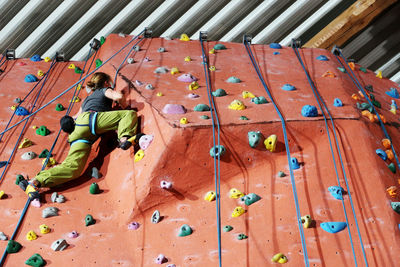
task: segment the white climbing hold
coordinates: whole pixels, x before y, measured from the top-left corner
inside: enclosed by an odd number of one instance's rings
[[[2,232],[0,232],[0,240],[4,240],[2,241],[8,240],[8,237]]]
[[[145,88],[145,89],[150,90],[154,90],[154,86],[153,88],[152,84],[147,84]]]
[[[164,67],[159,67],[155,69],[154,72],[155,73],[168,73],[168,69]]]
[[[163,179],[160,183],[161,188],[164,189],[171,189],[172,187],[172,183],[164,180]]]
[[[65,197],[63,195],[59,195],[57,192],[53,192],[51,196],[51,200],[54,204],[54,202],[60,203],[64,203],[65,201]]]
[[[27,152],[24,152],[26,153],[22,154],[21,158],[24,160],[30,160],[34,159],[37,155],[37,154],[31,151]]]
[[[128,58],[127,61],[128,64],[133,64],[134,63],[134,59],[132,58]]]
[[[42,213],[42,217],[45,218],[51,217],[54,216],[58,216],[58,210],[59,212],[58,208],[54,207],[50,207],[43,209]]]
[[[51,248],[55,251],[61,251],[68,247],[68,244],[65,239],[59,239],[55,241],[54,241],[51,246]]]

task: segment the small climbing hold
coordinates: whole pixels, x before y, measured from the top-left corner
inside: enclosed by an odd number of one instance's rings
[[[250,205],[260,200],[261,198],[261,197],[254,193],[249,193],[249,194],[242,197],[241,196],[241,201],[245,203],[245,205],[249,206]]]
[[[9,239],[8,238],[3,232],[2,232],[0,232],[0,240],[4,241]]]
[[[99,194],[100,192],[99,185],[96,183],[92,183],[90,186],[89,192],[91,193],[89,194]]]
[[[131,57],[127,59],[127,63],[130,64],[131,64],[135,63],[134,58],[131,58]]]
[[[36,240],[37,238],[37,237],[36,233],[32,230],[30,230],[26,235],[26,239],[29,241]]]
[[[289,84],[286,84],[282,86],[282,89],[286,91],[292,91],[297,89],[293,86],[294,85]]]
[[[188,89],[192,91],[193,90],[197,90],[199,87],[199,85],[197,81],[193,81],[190,85],[189,83]]]
[[[42,217],[45,218],[56,216],[58,216],[58,213],[59,209],[55,207],[48,207],[42,210]]]
[[[200,112],[209,111],[210,111],[210,107],[208,105],[204,104],[199,104],[194,107],[194,111]]]
[[[221,44],[218,44],[214,45],[213,49],[216,50],[226,50],[227,49],[225,45]]]
[[[36,253],[33,255],[25,261],[25,264],[30,266],[37,267],[41,267],[46,265],[45,261],[43,259],[39,254]]]
[[[210,191],[206,193],[204,197],[204,200],[211,202],[215,200],[216,197],[216,193],[214,191]]]
[[[336,76],[333,72],[329,71],[327,71],[321,75],[323,76],[321,77],[335,78]]]
[[[95,62],[96,68],[100,67],[103,63],[100,59],[96,59]]]
[[[59,239],[55,241],[54,241],[51,246],[51,250],[52,249],[55,251],[62,251],[69,246],[68,245],[68,244],[65,239]]]
[[[355,63],[353,62],[348,62],[348,64],[351,70],[355,70]]]
[[[234,110],[243,110],[247,107],[239,100],[235,100],[233,101],[229,104],[228,108]]]
[[[18,104],[22,102],[20,98],[15,98],[13,102]]]
[[[0,161],[0,168],[1,168],[8,164],[8,161]]]
[[[279,55],[281,53],[277,51],[275,51],[274,50],[273,55]]]
[[[246,235],[241,233],[237,235],[237,239],[240,240],[246,239],[249,237]]]
[[[344,222],[323,222],[325,223],[321,223],[320,225],[322,229],[330,233],[335,233],[339,232],[343,230],[347,227],[347,224]]]
[[[260,131],[252,131],[248,132],[248,139],[250,147],[254,148],[258,146],[258,145],[261,140],[261,135]]]
[[[377,77],[381,79],[382,79],[382,71],[380,70],[378,70],[376,76]]]
[[[155,263],[158,264],[162,264],[168,261],[164,255],[163,254],[159,254],[155,260]]]
[[[188,124],[188,119],[185,117],[184,117],[180,119],[180,124]]]
[[[104,36],[101,36],[100,39],[100,44],[103,45],[105,43],[106,39]]]
[[[279,176],[277,177],[285,177],[286,175],[283,171],[279,171],[277,175]]]
[[[385,93],[391,97],[394,98],[399,99],[400,97],[398,92],[397,89],[392,87],[391,89],[390,87],[390,91],[386,91]]]
[[[234,76],[229,77],[226,81],[226,82],[231,83],[239,83],[242,81],[240,79]]]
[[[359,70],[365,73],[367,72],[367,69],[363,67],[358,68],[361,69]]]
[[[45,224],[40,225],[39,227],[41,234],[46,234],[50,232],[52,230]]]
[[[51,58],[49,57],[45,57],[44,60],[46,62],[50,62],[51,60]]]
[[[63,195],[59,195],[57,192],[53,192],[51,196],[51,200],[54,204],[55,202],[60,203],[64,203],[65,201],[65,197]]]
[[[171,72],[172,75],[180,73],[179,69],[177,67],[173,67],[170,72]]]
[[[79,232],[73,231],[69,233],[68,232],[68,237],[71,238],[76,238],[80,235],[77,233]]]
[[[332,186],[328,187],[328,190],[335,199],[339,200],[343,200],[343,196],[344,190],[342,187],[338,186]]]
[[[282,264],[287,262],[288,261],[287,257],[283,254],[282,253],[278,253],[274,255],[271,259],[272,262],[280,263]]]
[[[161,216],[159,211],[157,210],[155,210],[152,215],[151,218],[150,222],[155,224],[159,223],[161,220]]]
[[[277,141],[277,135],[273,134],[268,137],[268,138],[264,140],[264,144],[267,150],[271,152],[275,152]]]
[[[261,97],[256,97],[251,99],[251,103],[252,102],[256,104],[263,104],[268,103],[268,102],[264,96],[259,96]]]
[[[390,186],[390,187],[386,189],[386,190],[390,197],[391,197],[395,198],[397,195],[397,187],[395,186]]]
[[[167,181],[162,180],[160,183],[160,187],[163,189],[171,189],[172,187],[172,183]]]
[[[159,47],[157,50],[157,52],[161,53],[165,52],[165,48],[163,47]]]
[[[71,102],[75,103],[79,102],[82,100],[77,96],[76,96],[68,102],[73,103]]]
[[[242,207],[238,206],[239,207],[236,207],[232,213],[232,215],[230,216],[234,217],[238,217],[245,213],[245,211]]]
[[[25,76],[24,81],[28,83],[37,82],[38,80],[38,78],[32,74],[29,74]]]
[[[215,49],[211,49],[210,51],[209,49],[209,54],[215,54]]]
[[[150,145],[152,142],[154,138],[154,136],[152,135],[144,135],[140,137],[139,142],[139,146],[142,150],[146,150]]]
[[[376,153],[382,160],[386,161],[387,159],[387,155],[382,149],[378,149],[377,148]]]
[[[400,202],[391,202],[391,206],[392,208],[396,213],[400,214]]]
[[[24,180],[26,179],[22,176],[24,175],[18,174],[17,173],[16,178],[15,184],[18,185],[19,185],[19,183],[23,180]]]
[[[229,225],[225,225],[223,228],[223,231],[225,232],[229,232],[234,229],[233,228],[233,227]]]
[[[211,148],[209,153],[211,157],[217,157],[215,158],[222,157],[226,152],[226,150],[224,146],[222,145],[217,145]]]
[[[52,157],[50,157],[47,162],[46,165],[46,167],[50,167],[55,165],[56,164],[56,160]],[[45,158],[42,162],[42,166],[46,161],[46,160]]]
[[[316,117],[318,116],[318,112],[316,107],[311,105],[307,105],[303,106],[303,107],[301,111],[302,116],[307,117]]]
[[[343,105],[342,101],[338,98],[335,98],[334,101],[333,105],[336,107],[342,107]]]
[[[396,168],[394,163],[390,163],[388,166],[388,168],[389,168],[391,172],[395,174],[396,172]]]
[[[141,149],[137,151],[134,156],[134,162],[137,162],[141,160],[142,158],[143,160],[144,155],[145,155],[143,150]]]
[[[186,56],[184,59],[185,62],[190,62],[191,61],[191,57],[190,56]]]
[[[178,236],[182,237],[187,236],[192,234],[192,229],[189,225],[185,224],[183,225],[182,225],[179,231]]]
[[[132,222],[128,224],[128,229],[131,230],[137,230],[140,226],[141,225],[137,222]]]
[[[306,215],[301,217],[301,221],[303,225],[304,228],[310,228],[312,224],[313,221],[310,215]]]
[[[42,70],[38,70],[37,74],[39,77],[43,77],[45,74]]]
[[[151,61],[149,57],[145,57],[143,60],[144,62],[148,62]]]
[[[229,197],[235,199],[243,197],[245,195],[242,192],[235,188],[231,188],[229,192]]]
[[[351,94],[353,95],[351,96],[353,99],[358,101],[359,100],[361,99],[355,94]]]
[[[39,154],[39,158],[47,158],[47,157],[49,153],[50,152],[46,149],[45,149]],[[52,156],[51,154],[50,156]]]
[[[280,49],[283,47],[278,43],[270,43],[269,46],[270,48],[275,49]]]
[[[346,69],[343,67],[337,67],[337,69],[343,73],[346,73]]]
[[[317,60],[322,61],[328,61],[328,58],[324,55],[318,55],[320,56],[316,57]]]
[[[94,167],[93,166],[91,173],[91,177],[97,179],[99,179],[101,176],[100,172],[99,172],[98,168]]]
[[[35,124],[34,126],[33,124],[32,129],[36,130],[38,128]]]
[[[31,160],[35,158],[36,158],[37,154],[32,151],[28,151],[30,152],[25,152],[25,153],[21,155],[21,158],[24,160]]]
[[[65,109],[62,104],[58,103],[56,106],[55,110],[58,111],[63,111]]]
[[[48,136],[46,135],[50,134],[50,130],[45,126],[40,126],[40,127],[36,129],[36,134],[43,136]]]
[[[181,33],[180,40],[181,41],[190,41],[190,39],[188,35],[184,33],[182,35]]]
[[[166,104],[162,110],[163,113],[166,114],[184,114],[186,113],[186,109],[181,105],[177,104]]]
[[[293,157],[291,157],[290,162],[290,166],[291,166],[293,170],[299,169],[300,168],[300,164],[298,162],[297,158]]]
[[[209,67],[209,70],[212,71],[216,71],[216,67],[212,65],[212,66]]]
[[[7,195],[5,193],[2,189],[0,192],[0,199],[1,199]]]
[[[41,59],[40,55],[36,54],[34,55],[30,58],[31,61],[36,62],[41,61]]]
[[[386,139],[382,139],[382,144],[386,149],[390,149],[391,147],[391,141],[390,140],[385,138]]]
[[[80,68],[76,66],[74,70],[75,72],[75,73],[79,74],[83,73],[83,70]]]
[[[85,226],[89,226],[95,224],[96,222],[92,215],[88,214],[85,216],[84,222],[85,220]]]
[[[394,161],[394,155],[392,151],[392,150],[389,149],[385,151],[386,154],[388,159],[391,161]]]
[[[255,95],[248,91],[243,91],[242,94],[243,99],[250,98],[255,98]]]
[[[20,144],[18,148],[26,148],[32,146],[33,144],[31,140],[27,138],[24,138],[22,142]]]
[[[139,52],[141,49],[139,45],[135,45],[137,46],[134,46],[134,51]]]
[[[156,96],[160,97],[164,95],[163,94],[162,92],[157,92]]]
[[[152,84],[147,84],[145,87],[145,89],[150,90],[154,90],[154,88]]]
[[[40,200],[37,198],[36,198],[32,200],[31,203],[32,206],[38,208],[42,207],[41,206]]]
[[[10,254],[19,252],[19,251],[22,247],[22,245],[16,241],[14,240],[9,240],[6,248],[7,253],[9,253]]]
[[[395,116],[396,114],[397,109],[397,105],[395,101],[395,100],[392,100],[390,112],[392,112]]]
[[[68,67],[68,69],[75,69],[75,65],[71,63]]]
[[[240,116],[239,119],[242,120],[250,120],[245,116]]]
[[[30,114],[28,110],[25,108],[20,106],[18,107],[17,107],[15,111],[15,115],[21,116],[25,116]]]
[[[135,81],[135,82],[137,86],[142,86],[143,84],[144,83],[138,80]]]
[[[205,115],[201,115],[200,118],[205,120],[209,119],[209,116]]]
[[[177,79],[179,80],[177,81],[186,82],[190,82],[190,83],[198,80],[197,78],[192,75],[188,73],[180,75]]]

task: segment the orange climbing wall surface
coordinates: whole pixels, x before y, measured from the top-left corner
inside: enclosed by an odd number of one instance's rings
[[[163,265],[190,266],[218,266],[217,224],[215,203],[203,200],[205,193],[214,189],[214,163],[208,152],[213,145],[211,121],[199,118],[211,112],[193,112],[194,106],[208,102],[199,42],[153,38],[142,41],[140,51],[130,55],[136,62],[122,66],[116,88],[129,94],[129,104],[137,109],[142,121],[141,128],[144,133],[154,135],[154,140],[141,161],[134,162],[134,150],[105,152],[113,140],[94,144],[89,167],[96,165],[103,175],[98,181],[86,174],[72,183],[44,192],[42,208],[30,207],[15,240],[24,246],[20,252],[8,255],[5,266],[23,266],[26,259],[38,252],[46,261],[48,266],[157,266],[155,259],[162,252],[169,261]],[[221,143],[227,150],[220,163],[221,183],[221,224],[234,226],[231,232],[222,232],[222,266],[272,266],[271,257],[279,251],[288,257],[287,266],[303,266],[304,262],[290,177],[278,177],[279,170],[289,174],[289,170],[280,120],[257,76],[242,44],[223,43],[228,48],[209,55],[210,63],[217,68],[211,75],[212,91],[222,87],[229,95],[215,99],[221,126]],[[294,171],[301,215],[310,214],[316,225],[304,231],[310,266],[355,266],[348,230],[333,234],[325,232],[320,226],[322,222],[345,221],[342,203],[329,195],[328,186],[338,185],[322,113],[316,118],[303,118],[300,112],[304,105],[317,105],[305,75],[291,48],[276,50],[264,45],[254,45],[253,50],[271,92],[287,122],[290,153],[301,162],[301,168]],[[381,140],[384,136],[379,126],[362,116],[351,96],[358,91],[349,78],[338,70],[338,63],[328,51],[316,49],[302,49],[301,54],[312,77],[334,120],[346,174],[369,266],[395,266],[399,259],[399,215],[392,210],[389,202],[398,200],[387,195],[386,188],[397,184],[398,174],[392,174],[384,161],[375,154],[375,149],[382,148]],[[26,196],[15,184],[16,173],[33,177],[41,168],[41,159],[23,161],[20,155],[30,150],[38,154],[45,148],[50,148],[58,131],[58,119],[66,113],[55,111],[56,102],[67,106],[73,92],[69,92],[34,116],[23,136],[33,140],[34,146],[18,150],[0,185],[8,196],[0,201],[0,231],[11,237],[26,201]],[[4,103],[0,109],[2,130],[12,114],[13,98],[24,96],[33,85],[23,81],[25,75],[47,70],[51,64],[21,59],[7,62],[5,70],[0,76],[0,93]],[[389,112],[391,99],[384,91],[399,87],[386,79],[379,79],[370,71],[363,74],[356,63],[356,74],[362,85],[373,84],[375,97],[383,106],[378,110],[389,121],[385,125],[393,140],[395,150],[399,151],[398,116]],[[70,63],[57,63],[37,105],[43,105],[78,80],[80,75],[67,67]],[[260,131],[265,138],[272,134],[279,136],[275,153],[267,151],[261,143],[256,149],[248,146],[247,131]],[[365,266],[348,194],[343,197],[358,265]],[[99,51],[98,58],[104,61],[129,41],[130,37],[111,35]],[[7,160],[22,127],[7,132],[0,144],[1,160]],[[236,188],[245,193],[256,193],[262,199],[248,207],[229,196],[230,188]],[[128,51],[129,47],[100,69],[112,76]],[[62,134],[54,150],[55,159],[61,163],[67,153],[66,135]],[[190,73],[199,79],[199,89],[189,92],[187,83],[176,80],[183,73]],[[171,115],[161,112],[165,104],[181,104],[187,108],[186,115]],[[246,90],[268,99],[268,104],[256,105],[240,95]],[[49,246],[59,238],[65,238],[69,245],[66,250],[54,252]],[[59,217],[41,218],[42,209],[53,206],[60,208]],[[35,135],[32,125],[46,125],[52,132],[46,137]],[[180,74],[155,74],[154,70],[160,66],[180,69]],[[184,223],[193,227],[193,235],[178,238],[179,229]],[[247,108],[241,111],[227,109],[234,99],[242,100]],[[50,196],[55,190],[67,198],[66,203],[51,203]],[[152,224],[149,219],[156,208],[164,218],[157,224]],[[236,219],[230,216],[236,206],[243,206],[247,212]],[[341,185],[346,188],[336,148],[334,150]],[[97,182],[102,192],[96,196],[88,193],[92,182]],[[84,221],[85,214],[92,214],[97,223],[86,228]],[[24,236],[32,229],[39,235],[37,240],[27,241]],[[160,188],[161,180],[173,182],[173,189],[168,191]],[[43,223],[53,229],[47,234],[40,234],[39,227]],[[237,84],[227,83],[229,76],[237,76],[243,81]],[[297,90],[288,92],[281,89],[284,84],[293,84]],[[128,224],[135,221],[141,225],[137,230],[128,230]],[[333,98],[340,98],[345,106],[333,107]],[[80,234],[76,239],[69,238],[68,233],[75,230]],[[318,55],[326,55],[330,61],[316,61]],[[334,72],[335,78],[321,77],[327,71]],[[190,122],[184,126],[178,122],[184,116]],[[241,232],[249,237],[245,240],[236,239]],[[205,48],[209,51],[217,42],[209,42]],[[0,241],[0,249],[4,251],[7,241]],[[201,96],[195,99],[188,98],[190,92]],[[33,102],[31,97],[22,105],[27,107]],[[157,52],[158,47],[165,47],[166,53]],[[184,56],[190,56],[193,60],[185,63]],[[150,82],[155,90],[144,89]],[[82,69],[84,62],[73,62]],[[249,120],[239,120],[239,116],[247,116]],[[82,89],[81,98],[87,94]]]

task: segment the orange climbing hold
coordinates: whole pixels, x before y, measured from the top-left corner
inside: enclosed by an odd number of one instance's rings
[[[355,100],[357,101],[361,99],[355,94],[351,94],[353,95],[351,97]]]
[[[391,141],[390,140],[385,138],[386,139],[382,139],[382,145],[387,149],[391,148]]]
[[[373,115],[375,120],[378,121],[378,115],[384,124],[385,123],[387,122],[384,116],[383,115],[375,114],[377,115]]]
[[[394,155],[391,149],[389,149],[385,151],[386,154],[388,159],[391,161],[395,160],[394,159]]]
[[[368,118],[371,122],[375,122],[376,121],[375,117],[372,113],[367,110],[363,110],[361,113],[364,117]]]
[[[394,198],[397,196],[397,187],[395,186],[390,186],[390,187],[386,189],[386,190],[391,197]]]
[[[326,71],[322,76],[322,77],[326,77],[333,78],[337,76],[333,73],[334,72],[329,71]]]
[[[355,63],[353,62],[349,62],[348,64],[351,69],[351,70],[355,70]]]

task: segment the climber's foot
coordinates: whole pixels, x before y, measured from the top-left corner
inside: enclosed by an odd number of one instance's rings
[[[140,137],[144,135],[145,134],[139,133],[131,137],[123,136],[119,141],[119,148],[125,150],[129,149],[132,145],[136,145],[139,141]]]

